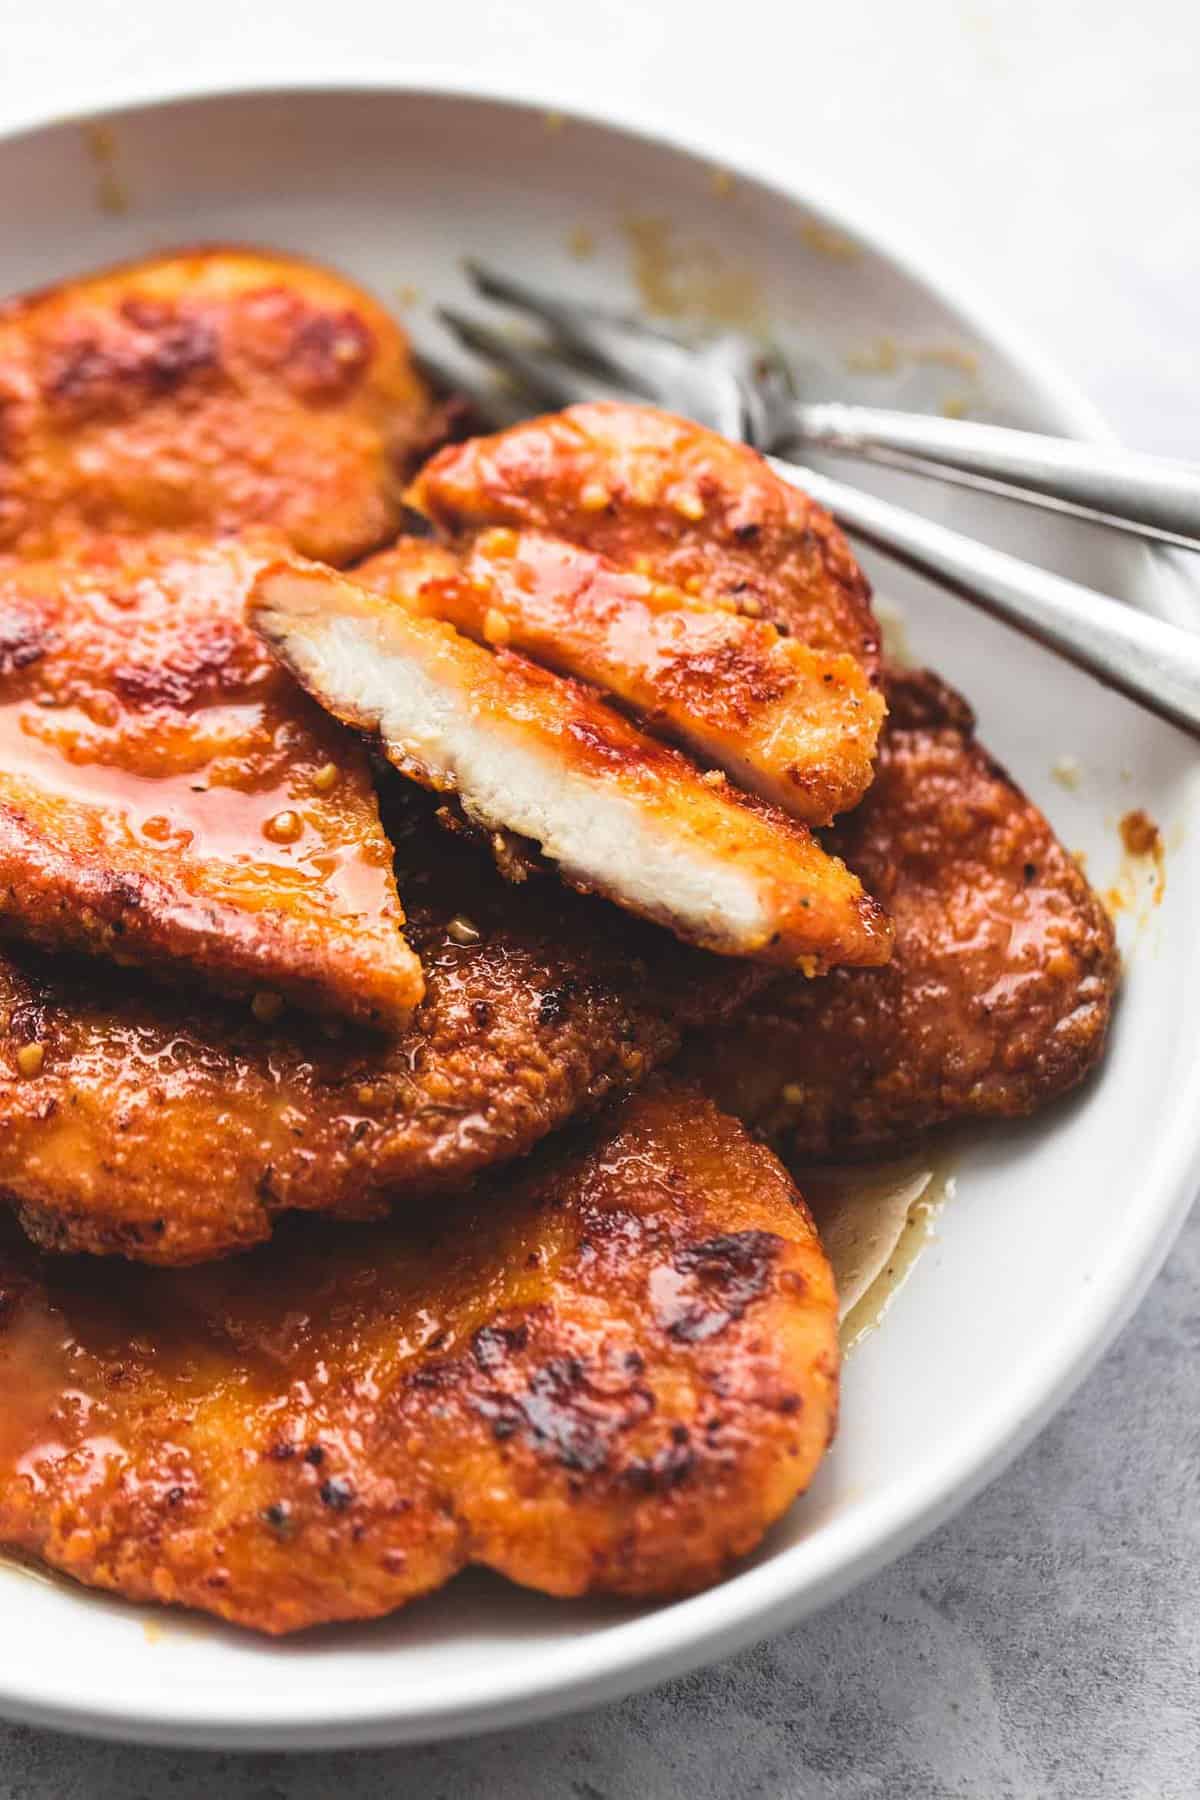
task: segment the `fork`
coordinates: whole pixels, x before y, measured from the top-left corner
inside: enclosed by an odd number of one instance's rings
[[[438,314],[456,338],[542,404],[557,408],[615,391],[640,397],[766,452],[805,440],[906,465],[919,453],[924,469],[942,461],[947,478],[1012,493],[1023,500],[1113,523],[1158,540],[1200,548],[1200,468],[996,427],[837,405],[806,405],[795,400],[784,364],[732,334],[695,347],[670,332],[600,308],[563,300],[523,280],[469,262],[468,272],[480,294],[537,322],[542,338],[525,342],[481,318],[443,307]],[[768,457],[780,477],[804,489],[852,534],[1043,643],[1145,708],[1200,738],[1200,634],[1182,629],[811,469]]]

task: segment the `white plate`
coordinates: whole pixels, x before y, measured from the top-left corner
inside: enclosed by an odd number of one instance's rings
[[[1126,914],[1127,981],[1108,1063],[1083,1096],[1033,1124],[981,1137],[960,1159],[957,1196],[902,1294],[846,1367],[841,1439],[820,1478],[751,1562],[710,1593],[657,1609],[552,1602],[475,1575],[384,1623],[275,1645],[215,1626],[151,1613],[0,1569],[0,1709],[16,1717],[118,1736],[196,1744],[305,1746],[414,1740],[482,1729],[603,1700],[730,1652],[840,1594],[934,1526],[1000,1468],[1064,1398],[1131,1310],[1166,1252],[1200,1178],[1200,967],[1193,926],[1200,909],[1200,847],[1186,820],[1198,792],[1195,746],[1001,627],[868,557],[879,587],[906,610],[910,643],[977,702],[985,739],[1045,807],[1102,888],[1118,876],[1117,817],[1140,804],[1162,825],[1168,846],[1166,899],[1142,924]],[[399,305],[402,291],[466,300],[459,260],[466,252],[628,303],[633,237],[652,288],[686,270],[681,296],[764,318],[823,390],[935,407],[970,389],[997,418],[1051,430],[1093,435],[1103,428],[1057,376],[947,282],[868,227],[818,202],[786,172],[755,173],[755,158],[719,145],[699,154],[629,130],[428,84],[417,90],[253,93],[161,104],[112,116],[100,138],[71,121],[0,143],[0,291],[10,291],[163,245],[234,238],[293,248],[339,264]],[[950,521],[1140,604],[1187,617],[1191,600],[1175,567],[1113,536],[897,477],[891,488]],[[1083,769],[1077,788],[1056,785],[1051,765],[1069,754]]]

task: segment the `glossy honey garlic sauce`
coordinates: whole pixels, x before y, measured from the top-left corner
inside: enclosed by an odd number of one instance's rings
[[[101,543],[59,562],[15,567],[0,575],[0,893],[14,930],[49,947],[109,950],[119,961],[200,966],[213,985],[239,991],[255,979],[301,1001],[361,1013],[345,969],[334,969],[338,941],[317,935],[333,930],[370,941],[357,966],[392,963],[401,994],[368,993],[365,1016],[407,1014],[420,996],[419,972],[399,933],[403,918],[366,763],[361,750],[299,693],[242,621],[245,594],[262,556],[236,539],[209,546],[164,539],[153,544]]]

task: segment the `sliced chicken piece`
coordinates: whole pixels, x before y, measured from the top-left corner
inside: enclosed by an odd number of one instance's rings
[[[722,1020],[776,973],[763,965],[707,956],[598,899],[583,898],[548,878],[514,890],[475,843],[434,823],[434,803],[420,788],[386,773],[383,792],[414,944],[427,974],[427,995],[411,1025],[395,1037],[344,1031],[289,1011],[274,1021],[200,996],[181,1009],[177,996],[97,959],[81,965],[27,951],[0,953],[0,1196],[14,1205],[25,1230],[47,1249],[114,1255],[164,1265],[201,1262],[264,1240],[288,1210],[377,1218],[395,1204],[423,1216],[443,1203],[430,1199],[493,1164],[521,1155],[558,1126],[634,1085],[678,1049],[682,1033]]]
[[[534,841],[573,886],[600,893],[704,949],[815,971],[840,963],[872,964],[887,960],[888,921],[842,864],[826,855],[805,827],[729,786],[720,771],[706,777],[680,754],[645,736],[587,689],[504,651],[491,652],[436,621],[319,567],[279,563],[257,577],[249,612],[254,625],[296,678],[342,721],[377,739],[394,765],[429,788],[457,794],[468,815],[488,829],[511,831]]]
[[[705,600],[767,619],[813,650],[852,655],[873,677],[878,669],[879,637],[867,582],[833,519],[798,489],[782,481],[757,453],[689,422],[645,406],[603,403],[575,407],[445,449],[427,463],[408,492],[409,502],[455,539],[495,524],[550,532]]]
[[[461,575],[430,572],[430,555],[421,540],[406,539],[355,569],[355,579],[449,622],[478,641],[509,647],[557,670],[594,683],[658,732],[726,772],[736,783],[808,824],[822,825],[858,802],[868,785],[885,702],[853,656],[816,650],[781,635],[773,624],[703,602],[559,538],[496,527],[479,535],[464,558]]]
[[[882,740],[879,776],[863,805],[830,835],[843,855],[885,898],[896,927],[894,958],[885,970],[833,973],[821,983],[780,982],[724,1031],[697,1041],[685,1063],[713,1094],[796,1161],[894,1153],[935,1127],[956,1119],[1029,1115],[1080,1083],[1102,1057],[1117,988],[1118,968],[1111,923],[1082,873],[1042,815],[976,741],[970,707],[932,674],[894,670],[888,676],[889,721]]]
[[[87,950],[167,976],[200,978],[219,991],[253,995],[260,1012],[287,1001],[393,1029],[405,1024],[424,993],[420,963],[401,933],[404,920],[370,774],[361,747],[297,690],[244,622],[245,600],[255,571],[279,543],[96,540],[73,556],[0,570],[0,932],[56,950]]]
[[[474,1562],[551,1595],[671,1596],[715,1582],[809,1484],[835,1429],[838,1386],[836,1299],[831,1273],[808,1215],[776,1159],[692,1092],[658,1084],[564,1144],[561,1140],[518,1171],[443,1202],[434,1218],[370,1229],[294,1226],[270,1252],[174,1274],[41,1258],[0,1222],[0,1544],[85,1583],[140,1601],[189,1606],[269,1634],[390,1613]]]
[[[154,530],[218,532],[253,524],[271,524],[304,553],[334,561],[352,560],[386,541],[398,529],[404,476],[430,441],[434,415],[430,394],[413,369],[404,333],[380,305],[345,277],[292,256],[215,246],[159,256],[81,278],[11,302],[0,313],[0,551],[45,557],[95,532],[135,535]]]

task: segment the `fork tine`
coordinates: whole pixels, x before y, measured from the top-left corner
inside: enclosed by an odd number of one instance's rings
[[[543,290],[529,284],[519,278],[509,276],[473,258],[465,258],[463,264],[464,270],[478,292],[484,297],[514,308],[532,313],[544,323],[556,328],[561,324],[563,311],[561,302]]]
[[[447,307],[440,307],[438,317],[463,345],[502,371],[549,406],[558,410],[595,397],[601,390],[596,382],[590,383],[565,360],[543,349],[521,345],[485,322]]]
[[[497,393],[477,368],[468,373],[461,367],[431,352],[422,343],[415,343],[413,347],[418,370],[439,397],[453,397],[468,403],[472,416],[476,416],[487,430],[498,429],[503,421]]]
[[[641,323],[594,306],[562,299],[522,279],[511,277],[476,261],[467,261],[467,272],[482,295],[533,316],[549,330],[558,345],[630,390],[662,405],[670,406],[694,370],[694,353],[679,341]]]
[[[584,330],[589,323],[611,327],[631,336],[672,344],[682,350],[690,350],[691,346],[682,335],[660,324],[652,324],[628,314],[587,301],[568,299],[522,277],[511,275],[475,258],[466,257],[462,265],[466,274],[481,295],[513,308],[531,313],[552,329],[569,335]]]

